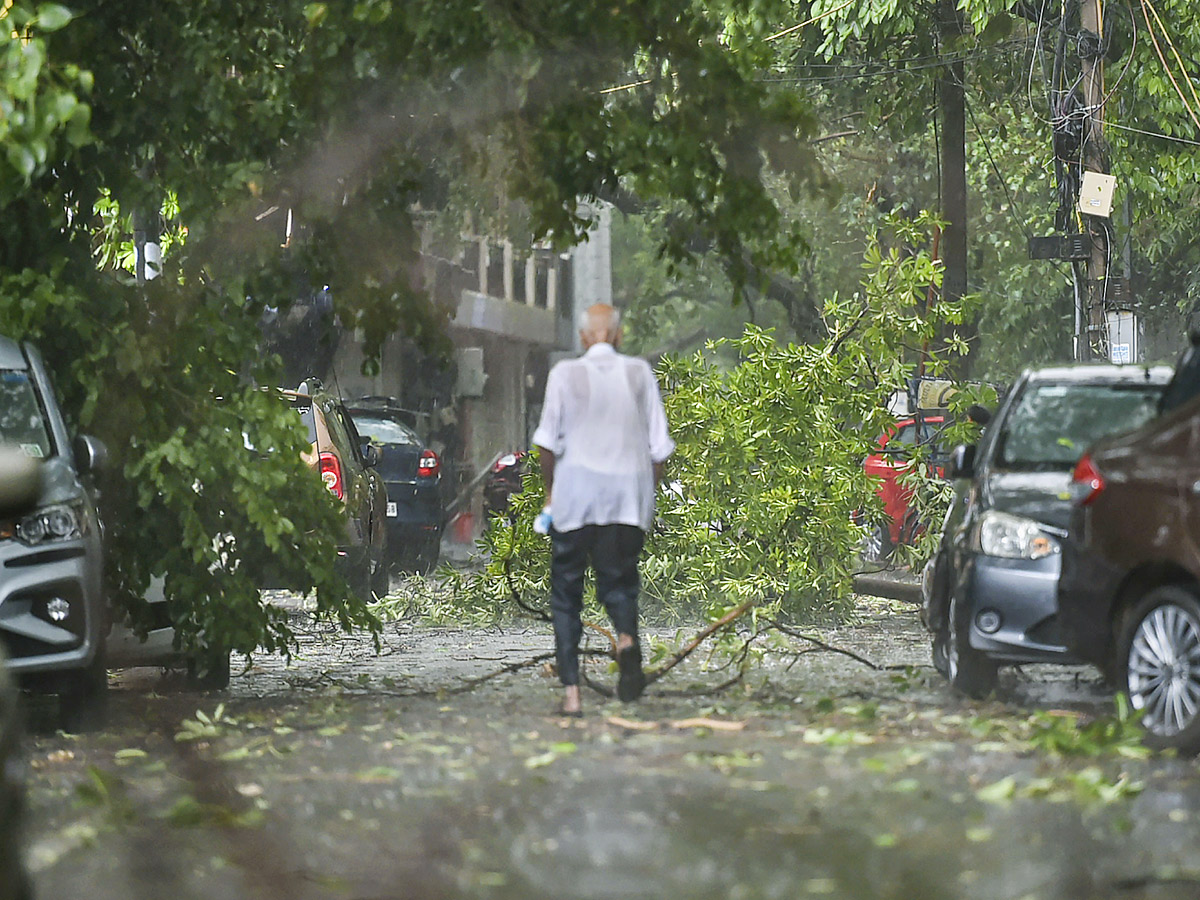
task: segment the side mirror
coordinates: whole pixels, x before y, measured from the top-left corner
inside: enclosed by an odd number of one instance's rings
[[[364,465],[369,468],[376,467],[380,460],[379,449],[368,441],[364,441],[361,448]]]
[[[74,440],[73,453],[76,467],[82,473],[100,473],[106,465],[108,458],[107,448],[103,442],[96,438],[89,435],[80,435]]]
[[[966,413],[970,420],[982,427],[987,425],[991,420],[993,416],[992,411],[981,405],[977,404],[973,404],[967,408]]]
[[[950,455],[949,477],[953,479],[970,478],[974,475],[977,446],[963,444],[955,447]]]

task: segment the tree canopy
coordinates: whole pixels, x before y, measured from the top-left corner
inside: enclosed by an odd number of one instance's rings
[[[244,651],[288,647],[287,623],[258,604],[257,575],[269,567],[295,588],[316,589],[323,609],[350,624],[371,618],[330,571],[337,513],[315,479],[305,478],[285,411],[257,386],[278,383],[279,361],[259,355],[258,323],[265,307],[284,307],[317,286],[332,285],[342,324],[365,329],[370,347],[398,328],[435,346],[448,313],[424,296],[417,264],[417,219],[427,211],[488,212],[480,197],[522,204],[531,235],[568,245],[587,227],[578,201],[631,194],[674,207],[661,252],[684,261],[702,249],[720,254],[735,286],[794,262],[800,242],[776,199],[820,178],[806,140],[814,124],[807,104],[760,81],[766,45],[730,46],[728,22],[764,16],[758,2],[682,3],[666,0],[457,4],[363,0],[351,3],[219,0],[116,4],[82,0],[65,5],[5,0],[0,98],[0,330],[38,341],[51,361],[78,427],[107,441],[114,460],[103,487],[113,597],[136,612],[150,577],[164,575],[172,615],[186,643],[199,638]],[[168,232],[161,277],[143,284],[126,269],[134,229]],[[247,461],[245,444],[278,450],[268,460]],[[298,223],[286,249],[283,210]]]

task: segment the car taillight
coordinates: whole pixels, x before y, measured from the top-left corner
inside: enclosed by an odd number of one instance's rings
[[[440,462],[439,458],[435,452],[431,450],[424,450],[421,455],[418,462],[418,477],[431,478],[437,476],[440,471]]]
[[[332,494],[340,500],[343,499],[343,482],[340,461],[336,455],[327,451],[322,451],[319,457],[319,469],[322,481]]]
[[[1079,461],[1074,470],[1072,478],[1072,498],[1077,505],[1085,506],[1091,503],[1105,488],[1106,484],[1103,477],[1089,455],[1085,454]]]

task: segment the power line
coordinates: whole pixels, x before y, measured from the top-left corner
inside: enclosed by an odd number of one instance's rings
[[[1148,31],[1158,56],[1168,77],[1195,125],[1200,131],[1200,117],[1187,99],[1175,78],[1159,45],[1150,20],[1150,13],[1153,12],[1155,20],[1159,26],[1165,39],[1179,63],[1183,74],[1194,97],[1196,93],[1195,88],[1164,25],[1157,12],[1149,0],[1141,0],[1141,5]]]
[[[808,25],[830,16],[853,4],[856,0],[847,0],[844,3],[823,13],[813,16],[806,20],[796,25],[786,28],[771,35],[764,39],[765,42],[773,41],[779,38],[795,32]]]
[[[1028,238],[1032,238],[1033,234],[1024,218],[1024,213],[1020,208],[1010,190],[1006,179],[995,160],[991,151],[989,139],[980,126],[974,112],[973,105],[969,102],[964,104],[970,118],[983,145],[984,151],[993,170],[1001,182],[1008,200],[1010,211]]]
[[[827,84],[864,79],[910,74],[928,69],[939,68],[958,62],[968,62],[983,58],[1006,48],[997,45],[965,54],[949,55],[940,58],[932,56],[914,57],[910,59],[921,64],[906,65],[902,68],[891,65],[867,71],[850,71],[844,74],[780,76],[758,78],[759,83],[796,84],[816,83]],[[845,65],[810,66],[809,68],[852,69],[856,66],[869,66],[874,64],[865,62],[857,64]],[[907,60],[898,60],[899,64]]]
[[[1114,122],[1108,122],[1105,124],[1109,127],[1142,135],[1192,146],[1200,146],[1200,141],[1188,139],[1162,133],[1119,124]]]

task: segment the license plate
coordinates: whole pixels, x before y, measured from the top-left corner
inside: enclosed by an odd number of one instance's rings
[[[398,515],[397,504],[396,502],[388,501],[386,507],[386,515],[389,517],[395,517]]]

